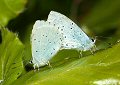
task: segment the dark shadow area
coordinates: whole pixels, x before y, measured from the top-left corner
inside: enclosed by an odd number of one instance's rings
[[[7,26],[8,28],[14,32],[20,33],[19,34],[19,36],[22,41],[23,41],[24,36],[26,36],[26,30],[29,29],[28,26],[34,24],[36,20],[46,20],[48,15],[51,10],[56,10],[67,15],[70,14],[70,8],[72,0],[68,1],[69,0],[63,1],[65,0],[58,1],[54,0],[50,1],[51,3],[48,3],[48,0],[31,0],[26,4],[26,8],[23,13],[22,13],[14,19],[9,22]],[[46,5],[44,4],[46,1]],[[53,1],[55,3],[52,3]]]

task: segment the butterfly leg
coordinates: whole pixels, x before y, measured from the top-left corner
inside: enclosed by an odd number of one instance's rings
[[[39,70],[39,65],[37,64],[38,72]]]
[[[97,45],[94,45],[94,50],[93,48],[94,52],[99,49],[95,46]]]
[[[48,60],[42,58],[41,60],[42,62],[43,63],[47,65],[49,64],[47,62]]]
[[[79,53],[79,58],[81,58],[83,56],[82,53],[83,52],[82,49]]]
[[[34,71],[35,73],[36,71],[35,67],[36,69],[36,64],[33,65]]]
[[[92,49],[90,49],[91,54],[93,55],[94,53]]]
[[[48,66],[52,68],[52,67],[49,61],[47,63]]]
[[[35,58],[33,58],[34,66],[33,64],[34,69],[37,67],[39,71],[39,61]]]
[[[36,64],[34,64],[33,67],[35,69]]]
[[[49,61],[50,60],[46,60],[42,59],[42,62],[49,66],[50,67],[52,67]],[[47,62],[46,63],[46,61],[47,61]]]
[[[90,50],[91,54],[95,54],[94,53],[97,49],[96,45],[94,45]]]

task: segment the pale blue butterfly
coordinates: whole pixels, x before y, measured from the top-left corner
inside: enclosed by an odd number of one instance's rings
[[[32,59],[33,59],[32,61],[34,65],[34,68],[37,67],[43,66],[49,63],[49,60],[58,52],[61,47],[62,42],[63,38],[62,40],[62,36],[59,32],[57,28],[56,30],[57,27],[52,24],[48,23],[47,21],[43,21],[37,20],[34,25],[33,28],[31,36],[32,52]]]
[[[43,66],[49,63],[49,61],[59,50],[64,49],[75,49],[79,50],[84,51],[92,49],[95,45],[95,41],[92,41],[78,26],[71,20],[65,16],[57,12],[53,11],[51,11],[48,17],[47,21],[36,21],[33,27],[31,38],[32,46],[32,56],[33,60],[32,61],[34,65],[34,68],[37,67]]]
[[[81,27],[79,27],[71,20],[62,14],[54,11],[51,11],[49,15],[48,14],[48,18],[47,21],[54,24],[60,28],[61,29],[57,29],[63,34],[64,39],[62,45],[62,49],[75,49],[83,51],[89,50],[93,48],[94,48],[95,44],[94,45],[95,41],[96,40],[92,40],[79,28]]]

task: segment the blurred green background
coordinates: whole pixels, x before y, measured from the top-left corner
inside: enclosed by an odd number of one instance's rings
[[[49,13],[52,10],[59,12],[65,15],[74,21],[77,25],[81,27],[88,36],[92,38],[97,38],[96,44],[98,49],[105,49],[111,47],[111,46],[116,44],[120,39],[120,0],[0,0],[0,25],[6,27],[11,31],[17,34],[19,38],[22,42],[24,46],[25,46],[23,59],[24,65],[28,65],[30,58],[31,60],[31,51],[30,38],[32,27],[36,20],[46,20]],[[106,56],[104,60],[104,56],[107,55],[106,53],[111,56],[108,60],[113,58],[114,56],[108,52],[103,52],[100,57],[96,54],[97,56],[94,60],[94,56],[83,59],[79,61],[78,58],[79,53],[77,51],[73,50],[69,51],[70,50],[64,50],[60,52],[59,52],[53,60],[52,65],[54,67],[58,69],[53,70],[53,74],[55,73],[56,75],[59,74],[60,68],[61,68],[66,71],[66,69],[70,67],[70,64],[74,66],[75,62],[76,62],[80,62],[76,66],[79,65],[80,69],[76,69],[73,67],[71,67],[75,69],[75,72],[71,72],[69,75],[76,73],[73,78],[77,77],[80,78],[77,71],[78,70],[83,71],[81,70],[87,71],[87,68],[90,68],[91,72],[93,72],[94,76],[99,79],[98,77],[99,71],[98,74],[95,70],[95,72],[89,67],[89,60],[93,63],[96,58],[96,60],[98,64],[97,59],[99,62],[99,59],[107,61],[107,57]],[[45,71],[48,69],[48,67],[45,68],[43,67],[41,72],[35,74],[42,75],[41,79],[43,78],[44,81],[44,75],[48,74],[50,79],[51,75],[53,77],[50,73]],[[22,82],[25,81],[29,76],[33,76],[34,72],[32,71],[33,72],[28,72],[28,77],[24,77],[25,72],[21,73],[23,74],[21,79],[20,80]],[[117,70],[111,70],[111,74],[114,74],[118,72],[119,68],[114,68]],[[114,51],[114,54],[116,54],[116,59],[115,61],[119,60],[119,56]],[[64,75],[58,78],[58,79],[62,77],[62,79],[66,78],[67,80],[66,74],[61,74]],[[89,78],[85,76],[85,78],[89,80],[91,78],[91,74],[88,74],[90,78]],[[117,46],[113,49],[115,49],[118,54],[119,52]],[[105,79],[106,75],[103,74],[102,74],[101,78]],[[47,84],[43,83],[43,85],[48,85],[49,81],[49,79],[48,78]],[[105,74],[107,74],[108,71],[109,73],[109,69],[108,68]],[[85,69],[83,65],[88,65]],[[102,70],[102,71],[106,70],[105,66]],[[39,79],[39,77],[35,75],[34,77]],[[99,69],[99,67],[96,69],[98,72],[101,67]],[[74,83],[78,82],[77,81],[76,79],[73,83]],[[111,68],[120,66],[117,64],[119,66],[115,66],[111,67]],[[71,61],[77,60],[78,60],[78,61],[73,62]],[[17,83],[20,84],[20,83],[18,79]],[[80,75],[84,75],[84,71],[83,74],[81,73]],[[83,77],[82,80],[86,81]],[[86,61],[86,63],[84,64],[85,63],[82,61]],[[72,76],[71,78],[70,76],[71,80],[72,82]],[[33,78],[33,82],[37,80],[34,80]],[[59,84],[61,84],[61,83],[59,80]],[[113,52],[111,49],[110,52]],[[65,81],[66,80],[61,80],[61,81]],[[0,30],[0,34],[1,36],[1,32]],[[5,32],[6,34],[7,36],[7,32]],[[102,56],[103,58],[99,58]],[[80,63],[81,62],[83,62],[83,64]],[[29,70],[28,68],[25,70]],[[79,85],[78,83],[75,85]],[[5,39],[7,40],[6,36]],[[47,71],[50,71],[51,70],[47,70]],[[1,43],[3,39],[0,42]],[[87,60],[87,58],[88,59],[88,63]],[[112,62],[112,60],[109,61]],[[69,59],[64,59],[67,58]]]

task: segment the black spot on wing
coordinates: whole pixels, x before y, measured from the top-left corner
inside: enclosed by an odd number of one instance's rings
[[[62,41],[62,38],[59,39]]]
[[[85,44],[82,44],[83,47],[85,47]]]
[[[74,45],[71,46],[74,47]]]
[[[64,46],[64,44],[60,44],[63,46]]]
[[[60,30],[63,31],[63,29]]]
[[[75,39],[74,35],[73,38],[74,39]]]

